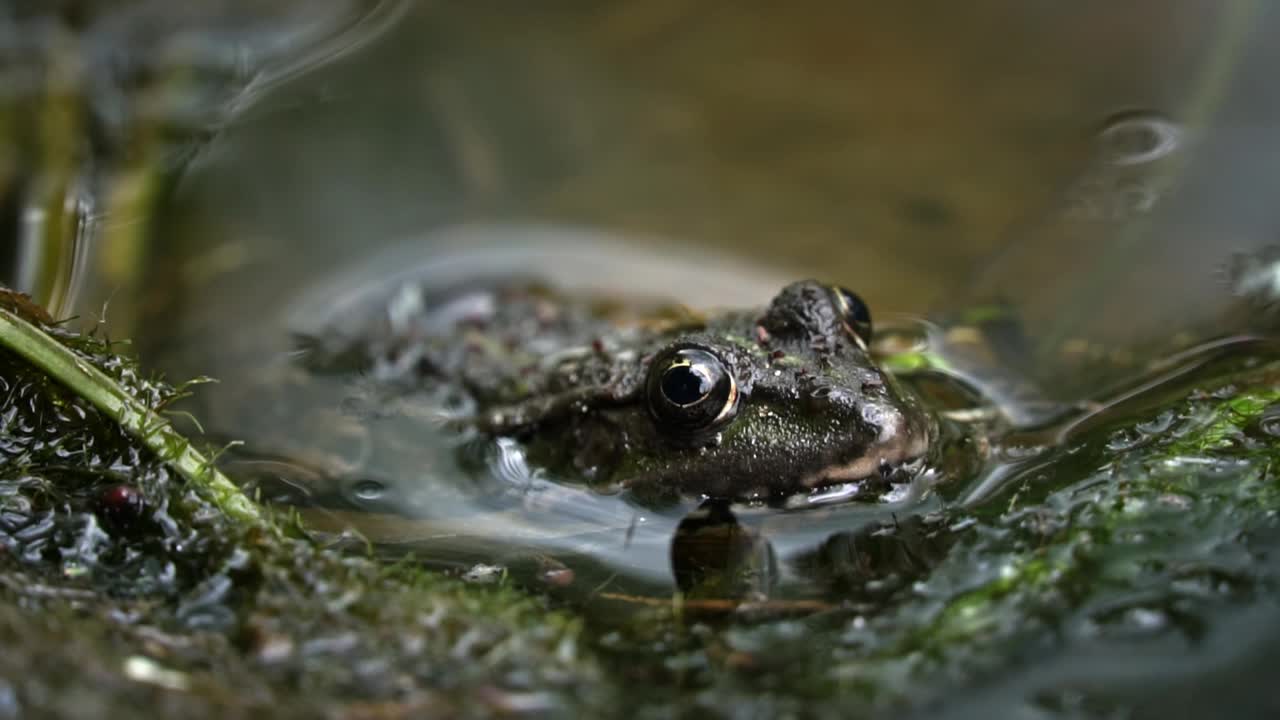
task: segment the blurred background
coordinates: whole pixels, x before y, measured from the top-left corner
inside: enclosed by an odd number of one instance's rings
[[[217,0],[194,5],[141,0],[10,2],[0,12],[0,280],[33,293],[56,311],[133,339],[149,360],[176,373],[230,375],[246,354],[278,352],[284,328],[329,302],[400,271],[466,273],[529,267],[561,283],[672,297],[698,307],[764,302],[781,281],[813,275],[857,289],[878,314],[945,315],[994,300],[1015,308],[1048,375],[1065,347],[1145,348],[1175,338],[1181,343],[1261,323],[1270,306],[1280,148],[1274,137],[1280,92],[1269,77],[1280,61],[1278,9],[1254,0],[1027,1],[727,3],[657,0],[438,3],[397,0]]]

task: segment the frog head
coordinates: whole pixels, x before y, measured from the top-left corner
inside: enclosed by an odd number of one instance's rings
[[[586,475],[598,484],[725,498],[777,497],[833,484],[885,478],[897,468],[925,455],[931,423],[916,399],[899,388],[894,379],[876,366],[870,355],[871,319],[865,303],[849,290],[806,280],[785,287],[763,312],[736,312],[708,318],[700,327],[645,337],[645,346],[607,370],[576,368],[574,376],[607,378],[591,388],[581,388],[567,411],[545,421],[533,434],[532,453],[567,472]]]

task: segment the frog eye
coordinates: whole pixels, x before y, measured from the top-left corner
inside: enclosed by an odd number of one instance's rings
[[[728,422],[736,412],[739,394],[737,384],[732,374],[721,360],[712,352],[698,347],[685,347],[672,350],[656,358],[649,371],[646,390],[650,412],[663,430],[675,432],[705,431]]]
[[[872,335],[872,321],[868,306],[858,295],[843,287],[835,286],[833,289],[836,305],[845,328],[859,343],[865,349],[870,344]]]

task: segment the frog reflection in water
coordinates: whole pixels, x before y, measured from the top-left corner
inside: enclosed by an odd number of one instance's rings
[[[512,437],[524,442],[531,460],[565,480],[581,480],[607,492],[624,487],[649,498],[684,494],[736,499],[771,499],[838,483],[863,483],[868,494],[878,494],[923,461],[934,427],[916,398],[905,392],[870,358],[871,318],[865,303],[847,289],[804,280],[783,288],[765,310],[729,312],[708,318],[670,317],[658,322],[621,323],[600,308],[560,303],[529,287],[457,294],[423,313],[387,312],[379,329],[347,342],[313,343],[313,362],[356,354],[376,378],[449,383],[465,388],[470,410],[466,423],[491,436]]]

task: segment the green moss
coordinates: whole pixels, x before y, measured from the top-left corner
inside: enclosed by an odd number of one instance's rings
[[[1188,456],[1229,449],[1242,435],[1246,427],[1257,418],[1271,405],[1280,400],[1280,389],[1273,387],[1246,388],[1237,394],[1205,410],[1204,416],[1199,420],[1200,426],[1196,430],[1185,434],[1185,439],[1170,443],[1165,452],[1166,458],[1172,460],[1182,456]],[[1271,447],[1260,448],[1265,452],[1274,451]]]
[[[392,566],[315,543],[292,518],[242,512],[194,478],[181,477],[175,459],[195,450],[175,434],[162,437],[154,418],[180,391],[155,378],[144,378],[133,363],[99,340],[50,327],[43,337],[69,353],[80,371],[101,374],[130,399],[122,405],[144,419],[142,432],[128,432],[120,414],[94,404],[9,350],[0,350],[0,376],[4,403],[0,417],[0,641],[7,647],[0,662],[0,699],[33,716],[128,715],[140,706],[183,717],[318,716],[335,713],[489,715],[511,711],[570,712],[601,706],[609,687],[575,618],[509,586],[476,588],[403,562]]]
[[[892,373],[900,374],[930,370],[937,370],[945,372],[951,369],[949,364],[938,354],[926,351],[907,351],[890,355],[879,359],[881,367]]]

